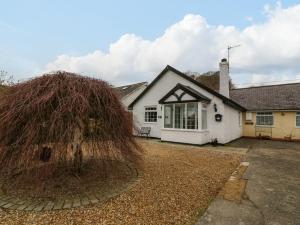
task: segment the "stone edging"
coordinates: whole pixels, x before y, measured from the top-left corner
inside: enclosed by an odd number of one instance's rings
[[[112,198],[117,196],[126,191],[128,191],[134,187],[141,179],[142,173],[136,170],[136,177],[133,178],[128,182],[120,187],[120,188],[103,193],[99,191],[94,191],[87,193],[83,193],[80,197],[72,199],[58,199],[53,201],[45,200],[46,201],[32,199],[32,200],[25,201],[21,199],[12,196],[8,196],[4,193],[0,191],[0,209],[2,208],[15,210],[32,211],[39,212],[43,211],[58,210],[76,208],[88,205],[94,204],[103,203]]]

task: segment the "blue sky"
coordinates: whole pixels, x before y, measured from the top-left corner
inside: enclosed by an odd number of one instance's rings
[[[254,24],[264,23],[266,20],[265,5],[275,6],[277,1],[227,1],[221,0],[203,1],[199,0],[173,1],[160,1],[156,0],[148,1],[129,0],[125,1],[83,1],[69,0],[63,1],[53,0],[49,1],[37,0],[17,1],[11,0],[9,1],[1,1],[0,28],[0,70],[6,70],[17,78],[25,78],[41,72],[49,62],[53,62],[59,55],[82,56],[98,50],[104,53],[108,51],[111,44],[117,42],[125,34],[133,34],[146,40],[153,41],[163,35],[167,28],[180,21],[188,14],[199,15],[204,18],[210,26],[218,26],[222,25],[226,27],[233,26],[238,30],[242,30]],[[296,5],[299,1],[281,1],[281,8],[287,8]],[[139,81],[138,77],[130,79],[128,75],[121,82]],[[146,80],[153,77],[145,76]],[[86,72],[81,70],[79,72]]]

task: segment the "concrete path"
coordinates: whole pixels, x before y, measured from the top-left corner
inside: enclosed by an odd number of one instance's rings
[[[256,145],[251,147],[246,155],[246,159],[250,164],[246,172],[242,177],[248,180],[243,198],[240,203],[225,200],[221,197],[217,197],[205,213],[196,224],[199,225],[300,225],[300,144],[296,144],[293,150],[289,144],[287,145],[289,148],[284,148],[284,142],[268,142],[266,147],[263,142],[257,141]]]

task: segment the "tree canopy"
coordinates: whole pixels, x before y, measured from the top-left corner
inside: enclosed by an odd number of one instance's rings
[[[141,158],[141,150],[132,135],[132,122],[116,94],[109,84],[104,81],[61,71],[53,73],[46,74],[36,78],[10,86],[4,94],[0,94],[0,172],[9,173],[40,166],[42,164],[47,171],[62,167],[67,167],[79,159],[85,161],[92,160],[99,163],[107,162],[111,160],[126,160],[139,165]]]

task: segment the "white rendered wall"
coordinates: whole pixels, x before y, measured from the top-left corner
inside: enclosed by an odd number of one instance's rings
[[[240,112],[226,105],[225,106],[224,123],[225,125],[224,130],[225,128],[224,135],[224,143],[226,143],[238,138],[242,136],[242,121],[240,121],[240,115],[242,118],[242,114],[240,114]]]
[[[207,131],[195,131],[183,129],[182,130],[170,129],[162,129],[161,138],[162,141],[167,141],[183,143],[194,144],[204,144],[208,142],[210,142],[209,137],[209,132]]]

